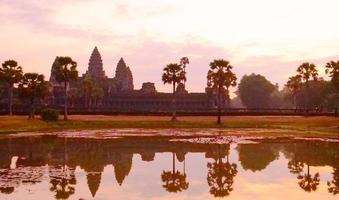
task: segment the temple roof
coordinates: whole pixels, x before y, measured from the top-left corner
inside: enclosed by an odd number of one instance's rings
[[[90,57],[90,62],[94,62],[92,61],[97,62],[102,62],[101,56],[99,51],[96,45],[95,48],[94,48]]]

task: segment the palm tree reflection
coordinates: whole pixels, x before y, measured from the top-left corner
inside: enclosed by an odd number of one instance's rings
[[[172,159],[173,163],[172,167],[172,171],[163,171],[162,175],[161,173],[161,178],[164,183],[163,187],[169,192],[180,192],[189,188],[189,184],[186,180],[186,173],[182,173],[175,169],[175,154],[173,151],[172,156],[173,156]]]
[[[334,195],[339,194],[339,168],[333,168],[333,179],[332,181],[328,181],[327,183],[328,187],[328,192],[333,194]]]
[[[218,156],[213,163],[208,162],[207,166],[208,170],[207,181],[210,188],[210,193],[216,197],[223,197],[229,195],[230,193],[233,189],[232,187],[234,182],[234,178],[236,175],[238,171],[237,170],[237,165],[234,163],[230,163],[229,160],[229,145],[227,145],[227,151],[226,155],[227,159],[225,164],[222,159],[223,157],[220,151],[222,145],[218,145]]]
[[[301,188],[307,192],[317,191],[317,187],[320,183],[320,176],[318,172],[314,174],[314,176],[313,177],[310,173],[310,167],[307,163],[307,173],[304,173],[304,175],[299,174],[297,178],[299,179],[299,181],[298,183]]]
[[[56,193],[55,196],[56,199],[68,199],[71,195],[75,193],[76,178],[75,177],[74,170],[73,168],[69,168],[65,166],[60,168],[55,167],[51,167],[49,171],[50,175],[50,185],[51,183],[50,191]]]
[[[0,193],[6,194],[10,194],[14,192],[14,187],[0,187]]]

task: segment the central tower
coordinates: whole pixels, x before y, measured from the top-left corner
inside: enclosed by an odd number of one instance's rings
[[[86,75],[91,77],[97,80],[100,79],[106,78],[105,73],[105,72],[103,69],[103,64],[102,59],[97,47],[95,47],[90,57],[88,65],[88,70],[86,71]]]

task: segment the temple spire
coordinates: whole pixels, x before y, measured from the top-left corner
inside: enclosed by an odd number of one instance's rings
[[[86,73],[86,74],[91,76],[91,77],[100,79],[105,77],[105,73],[103,69],[103,64],[101,56],[99,51],[97,47],[98,46],[95,46],[90,57],[88,66],[88,70]]]

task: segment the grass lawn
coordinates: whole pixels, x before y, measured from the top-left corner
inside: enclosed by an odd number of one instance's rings
[[[324,136],[339,137],[339,118],[329,117],[305,117],[283,116],[228,116],[222,117],[223,121],[222,125],[216,125],[216,117],[195,116],[193,117],[178,117],[178,121],[174,123],[170,121],[170,117],[164,116],[114,116],[92,115],[72,115],[68,121],[59,120],[58,122],[45,122],[39,119],[32,120],[28,120],[26,116],[0,116],[0,134],[23,132],[50,132],[68,130],[84,130],[130,128],[159,129],[166,129],[170,128],[179,129],[187,129],[196,130],[214,128],[225,130],[230,129],[255,129],[262,130],[259,135],[264,135],[273,132],[281,131],[285,134],[301,136]]]

